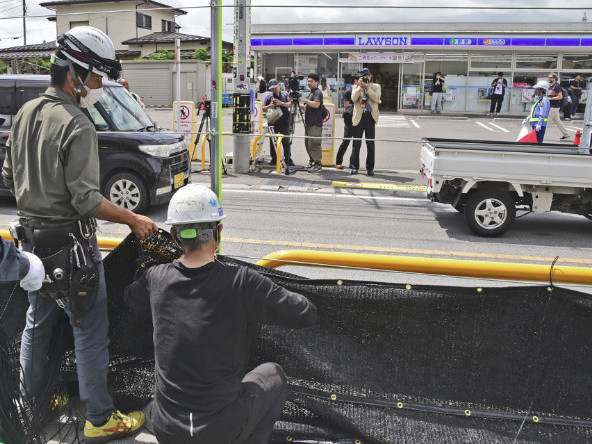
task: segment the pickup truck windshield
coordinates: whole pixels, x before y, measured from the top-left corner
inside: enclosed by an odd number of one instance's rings
[[[111,129],[98,108],[99,106],[112,121],[115,126],[114,130],[119,131],[141,131],[153,126],[154,124],[148,115],[127,91],[124,87],[108,86],[104,88],[102,96],[97,103],[89,109],[92,118],[98,130],[103,130],[107,131]]]

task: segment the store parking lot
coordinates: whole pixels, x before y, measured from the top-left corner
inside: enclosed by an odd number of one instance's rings
[[[520,129],[524,116],[504,116],[496,118],[474,115],[446,114],[433,115],[427,113],[382,113],[376,128],[376,170],[394,170],[400,172],[417,172],[419,168],[419,153],[422,138],[452,138],[482,140],[515,141]],[[304,135],[303,123],[297,121],[292,151],[292,156],[297,165],[306,165],[308,161],[303,139],[296,138]],[[149,114],[159,126],[172,128],[172,110],[148,109]],[[341,115],[337,114],[335,120],[334,150],[336,154],[343,135],[343,120]],[[232,116],[231,109],[223,109],[222,130],[229,133],[232,129]],[[560,131],[551,124],[545,136],[545,141],[551,143],[559,143]],[[224,155],[234,150],[232,136],[223,136],[222,148]],[[573,136],[578,129],[582,130],[582,120],[578,119],[564,123]],[[365,146],[362,144],[361,163],[365,158]],[[197,128],[202,118],[201,113],[197,118]],[[348,159],[351,148],[351,144],[344,158]],[[565,144],[574,143],[572,139]]]

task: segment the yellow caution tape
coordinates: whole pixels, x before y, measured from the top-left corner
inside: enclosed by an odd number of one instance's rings
[[[363,189],[375,189],[386,190],[409,191],[426,191],[428,187],[421,185],[403,185],[391,184],[369,183],[345,182],[337,181],[333,181],[332,184],[333,187],[356,188]]]

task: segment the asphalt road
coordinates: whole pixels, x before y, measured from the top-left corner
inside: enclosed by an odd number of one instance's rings
[[[253,262],[274,251],[297,248],[410,256],[548,264],[558,255],[560,263],[589,267],[592,263],[592,245],[589,241],[591,222],[580,216],[552,213],[537,215],[530,214],[518,219],[510,231],[502,237],[493,239],[479,238],[470,233],[461,215],[449,206],[428,202],[421,191],[401,193],[385,192],[355,193],[327,187],[315,191],[303,190],[271,191],[272,187],[253,186],[257,181],[250,175],[232,176],[233,187],[223,186],[223,202],[228,219],[224,223],[222,253]],[[420,141],[421,137],[434,137],[513,141],[519,130],[521,118],[504,118],[498,119],[391,114],[382,116],[375,137],[391,141],[377,142],[377,174],[396,184],[423,184],[423,178],[418,174]],[[386,272],[375,272],[290,266],[281,269],[312,278],[335,279],[355,279],[422,284],[482,286],[508,284],[499,282]],[[4,199],[0,201],[0,228],[6,228],[15,217],[16,208],[13,200]],[[123,237],[130,231],[126,226],[102,222],[100,236]],[[149,208],[147,215],[165,229],[166,205]],[[171,112],[151,110],[150,113],[160,126],[170,126]],[[308,160],[302,142],[296,141],[293,149],[295,162],[302,165]],[[150,434],[142,433],[137,437],[119,442],[156,442]],[[230,129],[231,114],[225,109],[223,124],[225,132]],[[547,141],[557,140],[560,134],[556,128],[550,128]],[[194,182],[207,183],[208,179],[202,172],[194,175]],[[224,153],[232,151],[232,139],[226,138],[223,144]],[[337,117],[336,136],[342,135],[342,120]],[[568,127],[573,134],[582,123],[576,121]],[[76,442],[72,434],[60,442]],[[303,172],[296,175],[304,180],[311,176]],[[346,169],[342,174],[344,181],[349,176]],[[303,131],[299,126],[296,135]]]

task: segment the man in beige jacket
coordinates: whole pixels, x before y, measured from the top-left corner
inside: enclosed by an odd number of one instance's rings
[[[372,82],[372,74],[368,68],[363,68],[358,74],[359,82],[352,89],[353,116],[352,120],[354,141],[351,161],[352,167],[351,174],[358,174],[359,164],[359,157],[361,145],[361,139],[365,133],[367,150],[366,167],[367,173],[370,177],[374,175],[375,154],[375,125],[378,121],[379,115],[379,106],[381,94],[381,86]]]

